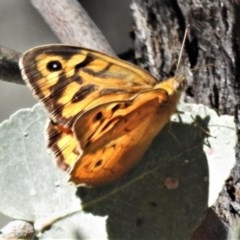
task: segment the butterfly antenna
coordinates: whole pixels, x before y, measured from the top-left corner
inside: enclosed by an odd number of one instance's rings
[[[176,72],[178,72],[181,60],[182,60],[183,51],[185,44],[187,36],[189,31],[190,25],[187,25],[184,33],[184,37],[182,43],[180,52],[177,64]]]

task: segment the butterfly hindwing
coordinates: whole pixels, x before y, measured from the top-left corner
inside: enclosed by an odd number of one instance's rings
[[[134,166],[138,160],[142,157],[154,137],[169,119],[168,106],[168,96],[165,91],[159,89],[154,92],[145,92],[139,95],[131,101],[107,103],[99,106],[87,112],[77,120],[74,126],[74,130],[76,137],[83,146],[83,154],[79,158],[70,173],[70,181],[79,184],[86,184],[89,186],[96,186],[104,183],[111,182],[117,179]],[[82,130],[91,125],[88,121],[95,121],[100,112],[101,117],[98,120],[97,134],[89,128],[87,131]],[[112,114],[111,109],[116,108],[117,105],[119,107]],[[159,118],[166,120],[159,124]]]

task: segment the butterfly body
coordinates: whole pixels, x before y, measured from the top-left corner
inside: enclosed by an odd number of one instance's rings
[[[49,124],[47,129],[48,139],[48,146],[53,152],[60,167],[69,171],[71,181],[78,185],[96,186],[108,183],[117,179],[132,168],[141,158],[154,138],[169,120],[170,116],[174,113],[184,85],[184,79],[180,77],[175,77],[160,83],[147,72],[131,64],[92,50],[77,47],[62,45],[47,45],[34,48],[24,54],[19,62],[23,78],[36,96],[42,102],[49,113]]]

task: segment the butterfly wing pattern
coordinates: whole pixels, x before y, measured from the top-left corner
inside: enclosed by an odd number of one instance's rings
[[[71,181],[77,185],[96,186],[112,182],[120,177],[128,171],[139,161],[154,138],[169,120],[171,115],[175,112],[177,103],[180,97],[185,81],[183,77],[174,77],[160,83],[151,75],[137,66],[93,50],[77,47],[58,44],[41,46],[31,49],[22,55],[19,64],[23,78],[34,94],[46,108],[49,118],[49,123],[47,128],[48,140],[48,146],[54,153],[58,166],[69,172]]]

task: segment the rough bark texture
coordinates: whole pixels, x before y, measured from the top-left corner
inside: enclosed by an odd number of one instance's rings
[[[185,28],[189,23],[191,27],[185,47],[185,51],[181,65],[190,67],[185,71],[188,82],[188,86],[185,96],[185,101],[200,103],[207,105],[213,108],[220,114],[226,114],[235,115],[238,132],[238,137],[240,141],[240,88],[239,81],[240,73],[239,69],[240,43],[239,41],[240,31],[239,25],[240,21],[240,2],[232,0],[217,0],[213,1],[207,0],[175,0],[171,1],[167,0],[133,0],[131,6],[133,14],[135,43],[135,56],[138,63],[155,75],[160,79],[162,79],[176,74],[176,65]],[[231,226],[235,221],[235,217],[240,215],[240,186],[239,182],[240,164],[240,145],[238,140],[236,151],[236,159],[237,163],[216,202],[209,211],[204,221],[194,234],[193,239],[226,239],[226,227]],[[224,233],[221,238],[219,238],[219,233]]]
[[[238,80],[239,76],[238,65],[239,45],[238,40],[239,32],[238,23],[239,3],[232,1],[195,1],[191,0],[187,1],[180,0],[176,1],[160,0],[134,0],[131,6],[133,13],[135,28],[136,58],[140,64],[161,79],[175,74],[177,60],[179,53],[184,31],[188,23],[191,27],[186,45],[185,52],[182,63],[183,67],[188,65],[192,68],[199,68],[192,71],[188,69],[188,95],[194,102],[206,104],[214,108],[220,113],[234,114],[234,107],[239,101],[239,87]]]

